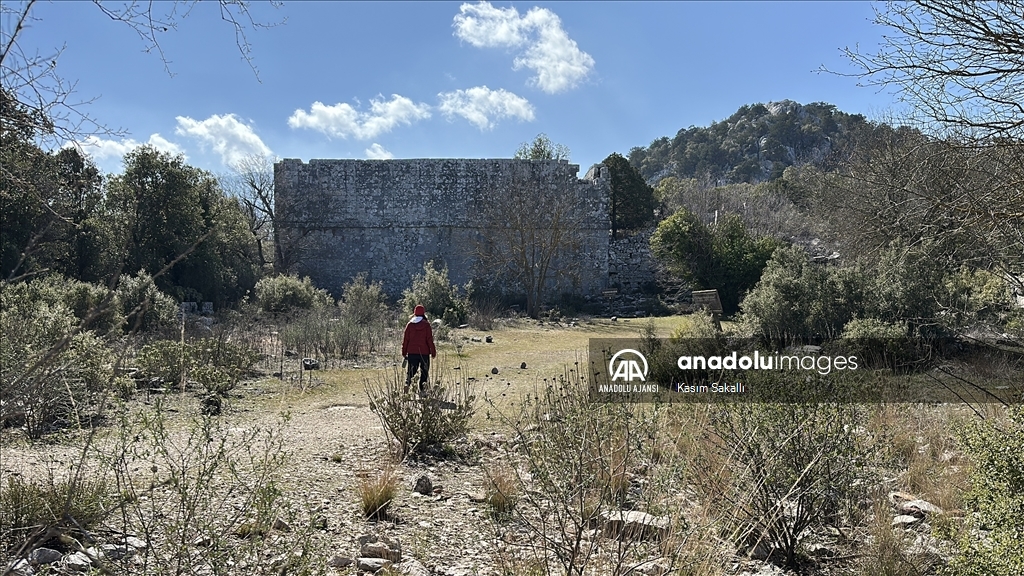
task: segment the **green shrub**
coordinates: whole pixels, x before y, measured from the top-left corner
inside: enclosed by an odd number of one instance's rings
[[[94,400],[111,379],[113,358],[105,343],[92,332],[78,332],[79,322],[68,305],[60,301],[53,302],[39,296],[39,286],[34,283],[0,283],[0,377],[0,424],[23,426],[31,437],[36,437],[53,428],[79,424],[84,416],[94,407]]]
[[[908,338],[906,323],[886,322],[872,318],[857,318],[847,323],[841,335],[843,342],[843,354],[855,356],[862,361],[862,368],[883,369],[901,371],[911,367],[917,357],[916,341]]]
[[[940,297],[943,324],[952,332],[959,332],[980,322],[984,322],[998,325],[1006,319],[1012,309],[1010,288],[1006,280],[995,274],[984,270],[971,269],[966,266],[946,275],[943,282],[943,292]]]
[[[282,343],[287,349],[296,351],[301,356],[323,359],[356,357],[359,353],[378,350],[388,339],[389,319],[370,325],[361,324],[341,310],[328,308],[317,308],[296,314],[280,327],[279,332]]]
[[[180,384],[183,378],[194,380],[210,394],[225,395],[236,386],[243,375],[250,371],[259,358],[257,352],[214,338],[208,338],[189,342],[167,340],[155,342],[145,345],[139,352],[136,358],[136,364],[146,378],[157,378],[172,387]]]
[[[726,352],[727,338],[720,329],[712,313],[706,310],[700,310],[689,316],[687,322],[673,331],[669,339],[657,339],[653,322],[648,322],[641,331],[641,351],[649,361],[650,371],[649,380],[653,382],[677,382],[680,374],[676,369],[676,360],[681,356],[712,356]],[[680,383],[691,384],[706,384],[709,373],[705,368],[686,371]]]
[[[883,326],[900,326],[904,337],[935,337],[959,332],[979,322],[1001,324],[1008,318],[1010,294],[1005,281],[989,272],[968,269],[946,270],[941,259],[929,253],[927,246],[910,248],[894,243],[876,259],[845,266],[813,264],[802,249],[795,247],[777,251],[767,265],[760,281],[743,301],[744,321],[753,333],[773,341],[784,341],[803,338],[836,338],[849,326],[859,332],[877,332]]]
[[[307,277],[301,279],[293,275],[279,275],[262,279],[255,285],[255,295],[261,309],[265,312],[276,314],[286,313],[295,310],[307,310],[331,305],[333,301],[326,291],[313,286],[311,280]]]
[[[354,332],[357,340],[355,345],[345,346],[353,353],[361,349],[371,352],[381,349],[388,337],[388,330],[393,324],[392,312],[388,309],[386,296],[381,282],[369,283],[364,274],[360,274],[351,282],[344,286],[342,299],[338,303],[341,313],[341,322],[347,326],[346,332],[350,334]]]
[[[906,326],[898,323],[886,322],[872,318],[858,319],[850,320],[844,327],[840,338],[846,339],[891,340],[905,339],[907,335],[907,330]]]
[[[126,276],[121,279],[116,291],[121,307],[122,313],[126,320],[125,328],[129,331],[157,331],[169,329],[177,325],[179,307],[174,299],[157,288],[151,276],[144,271],[140,271],[136,276]]]
[[[793,246],[776,250],[767,264],[759,282],[743,301],[744,322],[750,332],[772,342],[781,343],[810,338],[836,338],[849,321],[858,316],[863,316],[869,276],[859,267],[840,268],[811,262],[807,253],[801,247]]]
[[[79,480],[75,482],[50,478],[40,481],[28,480],[20,476],[8,475],[5,483],[0,486],[0,547],[9,559],[34,537],[47,533],[47,528],[56,528],[57,532],[45,541],[34,543],[36,547],[46,545],[64,548],[56,534],[66,534],[81,538],[106,518],[116,499],[111,494],[106,483],[98,480]]]
[[[911,336],[925,336],[942,335],[946,333],[945,324],[940,318],[940,305],[944,292],[945,264],[936,256],[928,253],[927,248],[910,249],[899,244],[892,244],[871,266],[871,282],[865,304],[865,317],[874,318],[887,322],[906,322]]]
[[[950,562],[946,572],[951,576],[1014,576],[1024,573],[1024,548],[1021,543],[1024,532],[1024,407],[1017,405],[1008,409],[1008,417],[1001,421],[988,420],[961,427],[956,434],[972,462],[971,487],[964,502],[975,514],[968,516],[968,525],[958,543],[957,553]]]
[[[428,317],[442,319],[450,326],[457,326],[465,322],[470,309],[468,296],[460,296],[458,287],[450,282],[447,267],[437,269],[433,261],[424,265],[423,274],[416,274],[412,280],[412,286],[403,293],[402,306],[406,313],[411,313],[416,305],[421,304],[425,307]]]
[[[53,275],[31,282],[33,297],[52,304],[61,303],[67,306],[78,320],[83,329],[92,330],[101,335],[105,335],[115,330],[120,330],[124,321],[123,312],[116,292],[111,292],[107,287],[57,275]]]
[[[737,311],[744,294],[756,284],[774,251],[782,246],[781,242],[769,237],[754,238],[736,214],[727,214],[714,226],[705,226],[697,216],[685,209],[681,209],[660,224],[651,238],[652,253],[671,270],[701,288],[718,290],[725,313],[731,314]]]
[[[351,282],[344,285],[341,299],[338,303],[344,314],[356,322],[362,324],[378,323],[386,319],[389,315],[386,296],[381,282],[369,283],[365,274],[359,274]]]

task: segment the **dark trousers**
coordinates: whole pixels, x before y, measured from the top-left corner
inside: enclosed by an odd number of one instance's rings
[[[422,389],[427,381],[430,364],[430,354],[408,354],[408,360],[406,386],[410,384],[414,375],[418,369],[420,373],[419,382]]]

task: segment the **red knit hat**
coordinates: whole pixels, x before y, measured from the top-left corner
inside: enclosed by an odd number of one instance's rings
[[[414,315],[417,316],[424,316],[425,314],[425,309],[423,305],[417,305],[414,310]]]

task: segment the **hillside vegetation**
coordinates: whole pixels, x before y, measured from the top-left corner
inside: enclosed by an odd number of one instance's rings
[[[764,104],[744,105],[728,118],[705,127],[690,127],[679,130],[673,138],[663,137],[655,140],[646,147],[634,147],[629,152],[628,159],[651,184],[668,176],[705,179],[719,184],[738,183],[753,183],[775,180],[781,177],[787,167],[801,164],[825,165],[836,153],[849,147],[858,133],[871,130],[871,125],[862,115],[848,114],[827,103],[800,104],[789,100]]]

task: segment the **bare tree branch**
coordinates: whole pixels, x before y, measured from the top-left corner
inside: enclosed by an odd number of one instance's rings
[[[56,147],[68,142],[79,141],[88,135],[125,136],[125,129],[109,127],[88,113],[85,108],[93,99],[79,99],[75,96],[76,82],[69,80],[58,71],[59,60],[66,46],[57,47],[46,53],[27,50],[23,35],[40,19],[33,15],[36,4],[35,0],[0,3],[0,78],[3,91],[28,111],[36,137]],[[120,4],[93,0],[97,8],[110,19],[134,30],[143,42],[146,52],[156,52],[168,74],[172,74],[171,63],[160,42],[160,34],[176,29],[179,23],[190,14],[197,4],[197,0],[173,2],[133,1]],[[232,27],[241,58],[249,65],[258,81],[259,73],[254,61],[248,33],[254,30],[277,26],[285,21],[265,22],[253,14],[251,3],[245,0],[218,0],[219,17]],[[279,2],[271,1],[272,6],[279,7]]]
[[[256,154],[250,154],[231,166],[231,173],[221,178],[222,188],[239,201],[246,216],[248,226],[253,236],[262,266],[274,264],[275,268],[288,260],[276,222],[274,183],[274,164],[277,158]],[[266,256],[264,245],[269,242],[273,251],[272,259]]]
[[[527,314],[537,318],[546,293],[553,285],[572,280],[579,262],[577,255],[582,243],[582,227],[585,217],[582,199],[576,186],[572,182],[565,185],[549,184],[536,171],[541,164],[520,164],[521,171],[505,182],[500,189],[493,190],[488,199],[480,208],[486,228],[486,234],[479,239],[476,248],[478,261],[489,277],[496,278],[507,288],[523,291],[527,298]]]
[[[875,22],[889,29],[878,53],[862,53],[858,47],[843,50],[851,62],[863,71],[850,75],[861,79],[861,85],[882,88],[895,88],[898,98],[912,107],[921,126],[939,134],[964,139],[1024,138],[1024,1],[1008,0],[996,2],[963,2],[959,0],[916,0],[912,2],[887,2],[884,9],[876,10]]]

